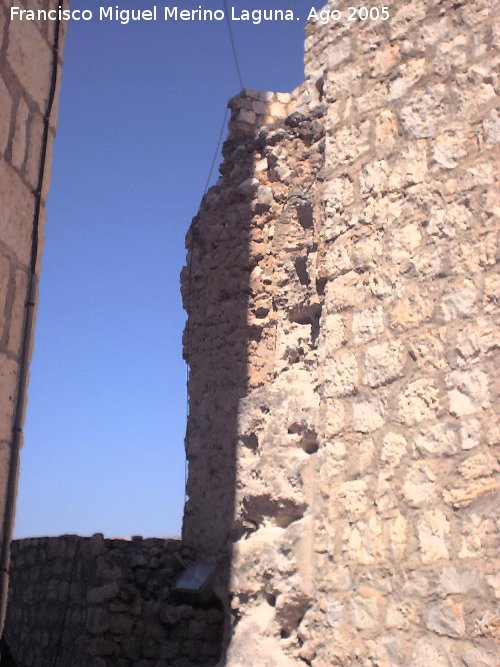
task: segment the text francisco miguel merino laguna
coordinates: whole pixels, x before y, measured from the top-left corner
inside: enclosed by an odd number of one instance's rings
[[[40,10],[27,9],[17,6],[10,6],[10,20],[33,21],[47,20],[51,21],[60,20],[89,21],[97,19],[101,21],[112,21],[124,24],[134,21],[154,21],[158,20],[173,21],[208,22],[225,20],[226,16],[223,9],[205,9],[201,5],[196,8],[186,9],[175,6],[162,6],[159,10],[156,5],[148,9],[123,9],[116,5],[114,6],[100,6],[98,12],[90,9],[67,9],[62,7],[46,10]],[[285,21],[302,20],[290,9],[240,9],[231,5],[229,9],[229,19],[233,21],[244,21],[257,24],[267,21]],[[316,10],[312,8],[307,19],[317,19]]]

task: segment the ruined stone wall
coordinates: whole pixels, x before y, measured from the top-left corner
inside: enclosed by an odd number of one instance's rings
[[[151,538],[105,539],[98,534],[90,538],[71,536],[26,539],[13,541],[9,604],[5,632],[5,637],[16,665],[20,667],[71,666],[105,667],[111,665],[122,667],[209,667],[215,665],[220,652],[222,612],[213,602],[198,608],[174,601],[171,590],[176,577],[190,561],[190,552],[182,547],[180,540]]]
[[[45,213],[44,204],[49,182],[48,169],[50,165],[55,128],[58,84],[60,80],[61,60],[64,26],[59,30],[59,60],[54,57],[55,22],[10,21],[9,12],[10,2],[2,2],[0,8],[0,545],[9,544],[11,527],[6,519],[6,499],[9,476],[15,482],[17,475],[17,454],[13,445],[13,431],[19,387],[26,310],[31,272],[38,277],[40,270],[40,254],[34,259],[33,246],[41,243]],[[43,119],[47,116],[54,67],[57,75],[54,105],[46,123]],[[45,124],[48,131],[43,184],[40,180]],[[41,7],[56,7],[61,3],[57,0],[41,0],[35,4]],[[7,573],[2,571],[2,591],[7,589]],[[34,241],[33,229],[37,225],[40,242]],[[4,611],[0,608],[0,633]],[[40,202],[40,215],[36,216],[37,202]],[[33,224],[38,216],[38,225]],[[22,414],[23,404],[18,411]]]
[[[190,366],[190,411],[186,443],[190,471],[183,537],[199,555],[220,562],[218,591],[228,610],[226,665],[233,667],[311,664],[315,667],[362,665],[428,667],[495,667],[498,663],[498,500],[498,379],[495,370],[499,290],[496,235],[498,231],[498,8],[492,0],[444,1],[389,2],[389,21],[310,25],[306,45],[306,82],[288,97],[246,90],[231,102],[232,115],[219,182],[206,193],[187,238],[188,260],[183,275],[183,296],[189,315],[183,347]]]

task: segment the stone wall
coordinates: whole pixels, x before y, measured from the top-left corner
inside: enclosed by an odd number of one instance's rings
[[[25,402],[24,383],[20,382],[21,368],[29,365],[31,333],[26,331],[26,322],[33,320],[33,310],[26,308],[26,304],[36,303],[36,284],[40,270],[40,250],[45,214],[44,204],[49,182],[49,171],[56,120],[57,95],[60,76],[64,25],[59,32],[57,57],[54,52],[56,26],[54,22],[9,21],[9,2],[2,2],[0,11],[0,294],[0,552],[7,558],[12,526],[8,507],[15,498],[19,446],[22,442],[21,428]],[[0,607],[6,602],[7,572],[2,570]],[[56,7],[61,3],[57,0],[40,0],[36,6]],[[0,608],[0,632],[3,622],[4,609]],[[54,105],[50,104],[54,80]]]
[[[491,667],[498,665],[498,515],[498,374],[495,370],[499,290],[496,236],[498,229],[498,25],[493,1],[389,1],[390,20],[308,26],[305,84],[288,96],[246,90],[231,102],[232,115],[219,182],[207,192],[187,237],[188,260],[182,276],[184,303],[189,313],[183,349],[190,366],[190,411],[186,441],[189,464],[188,495],[182,535],[198,554],[220,562],[218,589],[228,611],[226,666],[260,665]],[[347,13],[348,2],[334,5]]]
[[[12,543],[12,558],[9,609],[5,630],[5,637],[17,667],[41,667],[66,666],[105,667],[112,665],[119,667],[209,667],[215,665],[220,652],[222,613],[216,600],[196,607],[174,601],[171,588],[176,578],[193,555],[176,539],[105,539],[99,533],[90,538],[71,536],[17,540]]]

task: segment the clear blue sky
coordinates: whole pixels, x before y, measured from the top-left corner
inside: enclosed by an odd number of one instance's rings
[[[180,534],[184,495],[185,367],[181,357],[181,338],[185,317],[179,293],[179,274],[185,259],[184,235],[198,207],[228,98],[239,92],[239,86],[225,23],[137,23],[125,25],[98,22],[69,24],[43,256],[43,267],[18,500],[16,537],[101,532],[111,536]],[[262,24],[232,24],[245,85],[260,90],[289,91],[302,81],[304,25],[310,5],[304,0],[235,1],[239,8],[290,7],[303,19],[290,23]],[[153,0],[123,0],[120,6],[148,8]],[[99,7],[95,0],[73,0],[72,7]],[[199,0],[205,7],[218,8],[222,0]],[[197,7],[199,3],[180,0],[179,7]]]

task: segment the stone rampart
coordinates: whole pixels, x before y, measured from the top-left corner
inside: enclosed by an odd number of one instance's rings
[[[17,667],[50,667],[57,666],[106,667],[113,665],[124,667],[210,667],[216,664],[220,653],[222,614],[217,600],[196,607],[176,601],[171,590],[175,579],[192,558],[192,553],[183,548],[178,539],[105,539],[99,533],[90,538],[71,536],[26,539],[13,541],[8,614],[4,636]]]
[[[183,347],[190,366],[190,411],[186,441],[190,472],[183,538],[201,555],[221,562],[219,592],[228,610],[226,665],[265,667],[311,664],[315,667],[370,665],[398,667],[495,667],[498,663],[498,438],[498,201],[499,83],[498,20],[492,0],[444,1],[388,2],[390,20],[308,26],[305,84],[288,96],[246,90],[230,103],[233,111],[219,182],[207,192],[187,237],[188,261],[183,274],[183,295],[189,314]],[[328,6],[348,13],[348,2]]]
[[[0,8],[0,562],[0,633],[2,628],[8,581],[8,548],[11,536],[17,483],[19,448],[22,444],[22,426],[26,401],[26,386],[36,305],[36,292],[40,269],[40,254],[45,216],[45,199],[48,190],[53,141],[55,132],[58,93],[61,69],[61,57],[65,26],[61,25],[56,34],[56,24],[52,21],[10,21],[10,2],[2,2]],[[40,0],[36,6],[55,7],[63,3],[56,0]]]

